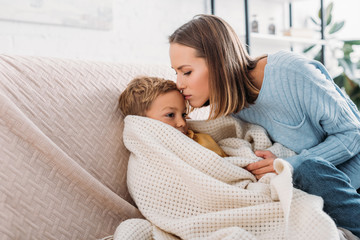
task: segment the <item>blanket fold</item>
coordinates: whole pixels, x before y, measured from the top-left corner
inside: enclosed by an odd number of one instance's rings
[[[0,239],[22,239],[37,238],[38,232],[43,233],[41,237],[51,239],[67,235],[67,239],[78,239],[81,234],[79,229],[86,229],[82,237],[94,238],[105,235],[112,231],[111,226],[113,219],[121,220],[120,214],[131,217],[142,217],[139,211],[133,206],[101,183],[78,164],[47,136],[0,90],[0,162],[1,170],[0,177],[1,183],[0,190],[1,194],[0,203]],[[107,218],[101,216],[107,214]],[[91,226],[95,228],[90,231]],[[86,215],[86,219],[81,218]]]
[[[323,203],[322,199],[293,188],[291,166],[281,158],[295,154],[279,144],[272,144],[263,128],[228,117],[207,121],[189,120],[189,128],[195,131],[210,134],[229,157],[224,158],[203,147],[174,128],[157,120],[136,116],[127,116],[125,120],[124,143],[131,153],[128,165],[127,182],[130,194],[147,220],[127,220],[120,224],[113,239],[255,239],[338,239],[339,237],[335,224],[322,210]],[[278,175],[267,174],[257,182],[254,176],[242,167],[260,159],[253,152],[258,149],[268,149],[278,156],[274,165]]]

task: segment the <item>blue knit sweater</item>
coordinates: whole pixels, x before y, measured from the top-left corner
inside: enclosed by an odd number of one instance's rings
[[[234,115],[243,120],[263,126],[268,132],[273,142],[278,142],[295,151],[298,155],[285,159],[295,168],[304,160],[310,157],[319,156],[335,165],[339,165],[351,159],[351,165],[356,169],[358,178],[360,179],[360,114],[353,102],[341,92],[335,84],[322,64],[316,61],[307,59],[299,55],[284,50],[274,54],[270,54],[267,59],[263,82],[258,98],[254,104]]]

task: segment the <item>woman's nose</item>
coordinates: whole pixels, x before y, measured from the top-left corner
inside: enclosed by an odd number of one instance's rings
[[[183,81],[182,81],[180,76],[178,74],[176,82],[177,87],[179,90],[183,90],[185,87]]]

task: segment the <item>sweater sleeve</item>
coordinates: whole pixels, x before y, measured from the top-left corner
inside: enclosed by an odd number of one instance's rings
[[[295,168],[299,165],[301,161],[311,157],[318,156],[336,165],[341,164],[360,152],[360,118],[359,113],[356,107],[350,99],[342,93],[340,89],[336,86],[323,65],[317,62],[313,62],[309,64],[309,70],[302,81],[305,81],[306,91],[301,88],[299,97],[303,99],[303,105],[304,115],[309,118],[312,124],[320,131],[324,132],[325,138],[319,144],[307,149],[302,150],[298,155],[285,159]]]

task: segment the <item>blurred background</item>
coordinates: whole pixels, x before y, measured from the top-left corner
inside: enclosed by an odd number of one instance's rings
[[[335,80],[360,107],[360,28],[358,24],[360,20],[360,0],[212,0],[64,0],[0,0],[0,54],[8,54],[55,57],[74,59],[134,63],[146,63],[170,65],[167,38],[176,28],[193,18],[194,15],[202,13],[218,15],[230,23],[248,49],[252,57],[285,49],[300,53],[323,62]],[[323,10],[324,27],[321,27],[321,5]]]

